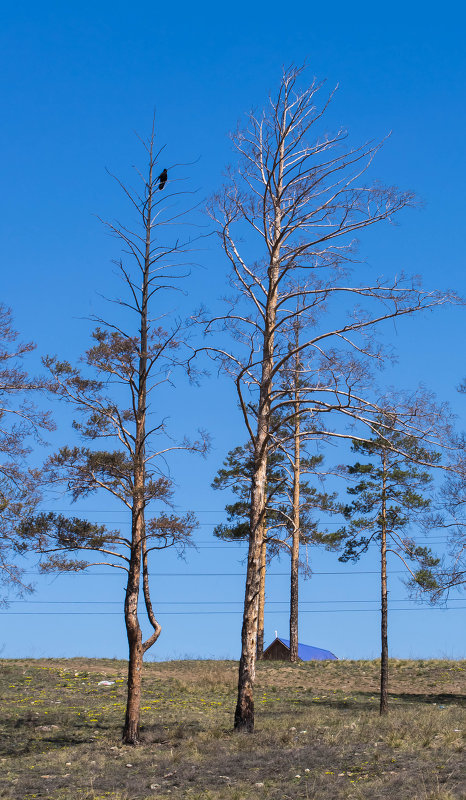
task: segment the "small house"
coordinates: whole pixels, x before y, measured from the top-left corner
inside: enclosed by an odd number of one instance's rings
[[[263,660],[284,660],[289,661],[290,653],[290,640],[277,637],[267,648],[263,654]],[[330,651],[309,645],[298,643],[298,659],[302,661],[323,660],[338,660],[338,658]]]

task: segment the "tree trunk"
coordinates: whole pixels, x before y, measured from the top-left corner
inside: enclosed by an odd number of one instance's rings
[[[264,623],[265,601],[265,588],[266,566],[266,530],[263,531],[263,539],[261,547],[260,576],[259,602],[258,607],[258,623],[257,646],[257,657],[259,660],[263,658],[264,644]]]
[[[135,512],[137,507],[133,506],[132,537],[132,545],[125,601],[125,621],[129,650],[129,656],[127,690],[127,703],[125,721],[122,738],[125,744],[136,745],[139,741],[139,724],[141,693],[143,650],[142,645],[142,635],[138,618],[138,607],[141,565],[141,523],[140,516]]]
[[[299,608],[298,599],[299,567],[300,525],[300,421],[299,414],[300,410],[298,386],[298,359],[296,359],[296,369],[294,377],[295,389],[294,443],[293,478],[293,533],[291,559],[290,615],[290,662],[298,662],[298,612]]]
[[[253,693],[257,645],[258,611],[260,588],[260,573],[261,551],[267,499],[266,480],[274,358],[274,343],[280,258],[282,213],[281,207],[285,150],[286,111],[281,121],[281,138],[277,171],[276,192],[272,199],[275,212],[270,263],[268,270],[268,282],[264,326],[261,375],[256,439],[254,449],[254,467],[252,481],[249,546],[242,631],[242,649],[239,666],[238,689],[238,696],[234,720],[234,730],[252,733],[254,729],[254,706]],[[267,180],[266,195],[271,191],[270,184]],[[264,225],[267,229],[267,221],[264,216]]]
[[[382,520],[381,543],[381,669],[380,692],[380,715],[388,714],[388,610],[387,587],[386,546],[387,523],[386,518],[386,455],[384,451],[383,456],[383,477],[382,500]]]
[[[152,175],[153,171],[152,138],[150,149],[149,179],[147,185],[147,201],[145,221],[146,236],[144,269],[142,276],[142,299],[140,311],[139,365],[138,376],[136,422],[136,430],[133,461],[133,490],[131,555],[125,604],[125,617],[129,647],[128,686],[127,707],[123,737],[124,743],[133,745],[139,743],[139,726],[144,646],[138,618],[138,603],[140,587],[142,550],[146,556],[145,541],[145,484],[146,480],[145,461],[147,384],[148,311],[151,240],[151,217],[153,184]]]
[[[256,444],[256,467],[253,481],[251,505],[251,518],[242,633],[242,650],[239,667],[238,688],[238,696],[233,727],[238,731],[254,732],[254,708],[253,691],[255,676],[259,603],[263,520],[265,513],[265,487],[267,456],[266,452],[268,428],[268,416],[264,414]]]
[[[270,397],[273,363],[274,324],[275,320],[277,289],[276,279],[278,270],[276,264],[269,269],[269,298],[266,316],[266,325],[262,366],[262,374],[258,416],[258,427],[254,450],[254,469],[252,479],[250,525],[250,531],[242,630],[242,648],[239,666],[238,685],[238,696],[234,719],[234,730],[252,733],[254,729],[254,709],[253,690],[255,677],[261,568],[261,556],[266,507],[266,485],[267,453],[270,418]]]
[[[136,626],[127,623],[127,632],[129,648],[129,659],[127,693],[127,702],[125,720],[122,739],[124,744],[135,745],[140,742],[139,727],[141,696],[143,653],[141,630],[136,618]]]

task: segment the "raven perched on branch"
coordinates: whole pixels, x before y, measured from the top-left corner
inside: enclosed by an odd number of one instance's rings
[[[159,182],[159,190],[163,189],[167,181],[167,177],[168,177],[166,168],[164,168],[162,172],[160,174],[157,179]]]

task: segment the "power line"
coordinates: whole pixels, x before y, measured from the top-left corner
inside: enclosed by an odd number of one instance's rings
[[[244,577],[245,572],[227,573],[181,573],[183,572],[171,573],[165,572],[163,573],[151,573],[151,577],[216,577],[235,576]],[[28,571],[23,574],[31,575],[52,576],[58,577],[59,575],[70,574],[89,577],[98,576],[116,577],[116,573],[106,572],[80,572],[70,571],[50,572]],[[380,574],[380,570],[370,571],[348,571],[334,572],[316,572],[312,571],[312,576],[321,575],[334,575],[343,576],[357,574],[361,575]],[[281,573],[268,573],[268,577],[289,576],[289,572],[283,572]],[[391,570],[389,575],[400,574],[405,574],[405,570]]]
[[[17,612],[2,611],[0,616],[4,615],[55,616],[69,616],[73,615],[88,616],[98,615],[103,616],[110,615],[121,616],[120,612],[49,612],[45,611]],[[173,615],[185,616],[196,615],[237,615],[242,614],[242,610],[236,611],[210,611],[188,612],[177,611],[171,612],[160,612],[160,616]],[[308,610],[304,609],[299,613],[325,614],[323,613],[380,613],[380,609],[336,609]],[[446,607],[405,608],[391,608],[390,612],[442,611],[456,610],[465,610],[466,606],[452,609]],[[288,611],[277,611],[265,611],[266,614],[279,613],[288,613]]]
[[[42,512],[60,513],[71,514],[75,515],[80,514],[89,516],[95,514],[125,514],[132,515],[129,509],[80,509],[68,508],[64,509],[48,508],[41,508]],[[181,509],[175,508],[166,511],[172,513],[179,515],[189,513],[199,514],[208,513],[223,515],[228,513],[225,508],[221,509]],[[107,520],[105,524],[131,524],[131,520]],[[343,522],[330,521],[322,522],[322,527],[337,526],[341,526]],[[156,512],[148,512],[145,516],[146,520],[153,518],[158,518],[159,514]],[[208,526],[214,524],[211,522],[198,522],[198,526]],[[303,509],[307,511],[313,509]]]
[[[123,514],[131,514],[130,509],[90,509],[68,508],[63,509],[51,508],[42,508],[42,512],[71,513],[75,512],[80,514],[95,513],[105,513],[114,514],[118,513]],[[222,509],[175,509],[176,513],[187,513],[187,511],[194,511],[194,513],[226,513],[224,508]]]
[[[197,542],[192,542],[193,545],[196,550],[215,550],[232,549],[233,546],[238,545],[247,546],[248,542],[232,542],[231,545],[220,545],[198,546]],[[426,540],[420,540],[416,540],[416,544],[439,545],[448,544],[447,540],[442,541]],[[366,546],[371,548],[375,547],[380,548],[380,545],[377,543],[370,543]],[[313,545],[313,543],[309,543],[310,548],[319,545]]]
[[[15,604],[36,604],[57,605],[70,604],[77,605],[81,604],[90,605],[120,605],[122,601],[97,601],[91,600],[87,601],[79,600],[47,601],[49,600],[12,600],[8,603]],[[170,605],[214,605],[216,606],[238,604],[243,605],[243,600],[221,601],[188,601],[154,601],[154,606]],[[331,600],[316,600],[300,601],[300,605],[345,603],[349,604],[364,603],[376,603],[380,602],[379,598],[371,600],[353,600],[349,599]],[[409,598],[400,598],[396,599],[392,599],[391,602],[406,602],[415,603],[420,601]],[[285,600],[277,601],[270,601],[266,600],[266,605],[281,605],[289,603]],[[464,602],[464,598],[448,598],[448,602]]]

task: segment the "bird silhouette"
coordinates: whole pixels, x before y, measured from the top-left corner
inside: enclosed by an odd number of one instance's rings
[[[167,181],[167,177],[168,177],[166,168],[164,168],[162,172],[160,174],[157,179],[159,182],[159,190],[163,189]]]

